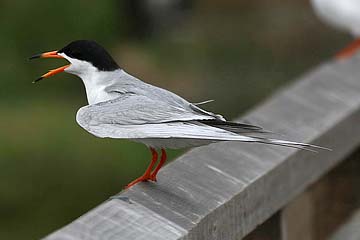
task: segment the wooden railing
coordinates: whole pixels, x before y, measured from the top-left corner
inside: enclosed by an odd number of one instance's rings
[[[360,202],[360,154],[355,153],[360,143],[360,58],[355,58],[350,60],[327,63],[306,74],[293,84],[278,91],[275,95],[240,119],[262,126],[271,131],[280,133],[293,140],[307,142],[330,148],[334,151],[320,151],[316,153],[281,147],[229,142],[210,145],[193,149],[166,166],[159,174],[157,183],[141,183],[119,194],[117,198],[108,200],[61,229],[49,235],[44,239],[53,240],[96,239],[155,240],[187,239],[206,240],[271,239],[349,239],[341,237],[358,228],[350,228],[360,214],[356,215]]]

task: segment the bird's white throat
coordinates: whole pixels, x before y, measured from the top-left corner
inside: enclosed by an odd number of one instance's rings
[[[119,69],[114,71],[100,71],[89,62],[72,58],[63,53],[58,54],[62,56],[71,63],[69,67],[65,69],[65,72],[75,75],[81,78],[84,84],[87,96],[88,104],[94,104],[116,98],[116,95],[106,92],[105,89],[113,83],[117,76],[123,70]]]

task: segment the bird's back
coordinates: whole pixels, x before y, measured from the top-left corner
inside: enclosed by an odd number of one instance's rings
[[[122,70],[122,71],[114,81],[104,89],[108,94],[114,94],[115,98],[120,97],[125,94],[128,93],[150,100],[149,104],[154,104],[158,103],[160,106],[165,104],[171,106],[175,108],[182,109],[186,111],[195,113],[198,115],[203,115],[210,119],[214,119],[225,120],[221,115],[216,114],[206,111],[191,103],[186,100],[178,95],[165,89],[146,83],[131,75]]]

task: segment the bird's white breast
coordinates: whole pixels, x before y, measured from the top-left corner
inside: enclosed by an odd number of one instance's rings
[[[107,101],[113,99],[117,97],[117,95],[110,93],[106,91],[106,87],[108,86],[107,82],[112,79],[112,77],[106,74],[99,74],[105,72],[99,72],[98,74],[94,74],[91,76],[85,76],[81,77],[85,87],[86,91],[87,99],[89,104],[95,104],[101,102]]]
[[[97,89],[88,86],[86,89],[87,99],[89,104],[95,104],[101,102],[107,101],[115,98],[114,97],[112,94],[107,93],[104,89],[104,87],[100,87]]]

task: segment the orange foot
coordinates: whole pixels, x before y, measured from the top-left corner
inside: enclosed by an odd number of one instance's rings
[[[151,174],[151,177],[150,175],[149,180],[156,182],[157,182],[157,178],[156,174]]]
[[[149,180],[150,178],[150,176],[142,176],[134,180],[125,186],[125,189],[127,189],[136,184],[140,182],[144,182]]]
[[[149,165],[144,174],[140,177],[131,182],[126,186],[125,185],[125,189],[127,189],[136,184],[140,182],[147,181],[150,179],[151,172],[154,166],[157,161],[158,157],[158,155],[155,149],[154,148],[150,148],[150,150],[152,154],[152,159]]]

